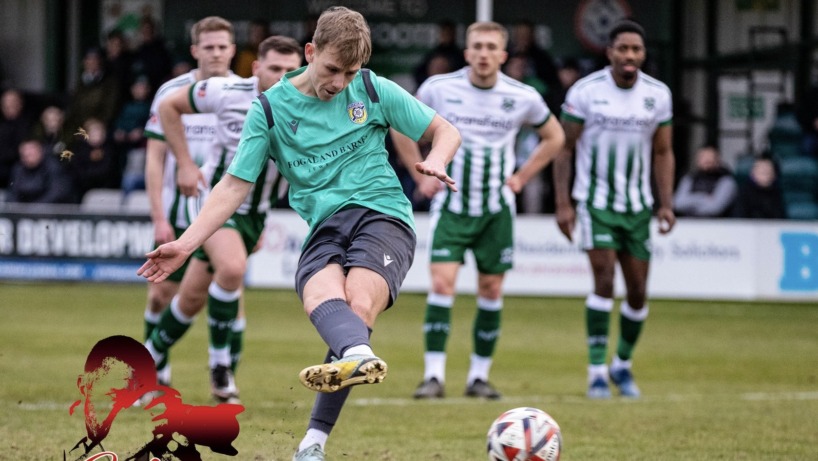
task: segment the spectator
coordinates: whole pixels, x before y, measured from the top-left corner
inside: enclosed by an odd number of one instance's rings
[[[534,74],[530,72],[528,68],[529,64],[528,56],[523,54],[514,54],[509,56],[504,66],[503,70],[505,74],[536,89],[541,95],[545,94],[548,90],[547,84]]]
[[[547,85],[547,89],[543,95],[547,101],[552,92],[556,91],[560,86],[557,68],[556,64],[553,58],[545,49],[541,48],[536,44],[534,24],[524,19],[513,26],[511,40],[508,49],[510,55],[519,55],[527,57],[528,62],[526,76],[534,75]]]
[[[558,69],[558,76],[560,85],[557,90],[550,93],[547,101],[550,107],[554,110],[560,110],[568,90],[582,75],[578,60],[572,57],[564,58]]]
[[[426,75],[430,76],[447,73],[451,72],[458,69],[451,67],[451,60],[444,53],[439,53],[432,56],[426,64]]]
[[[32,130],[32,136],[42,144],[46,155],[58,156],[66,149],[66,142],[71,133],[66,133],[65,127],[65,113],[63,109],[57,106],[52,105],[45,108],[41,114],[39,120],[34,126]]]
[[[120,93],[119,97],[119,101],[126,101],[128,98],[128,90],[132,81],[133,54],[122,31],[118,29],[114,29],[107,34],[105,44],[105,66],[106,72],[114,78],[117,82]]]
[[[258,47],[263,40],[271,35],[268,22],[263,19],[255,19],[249,23],[247,34],[247,40],[235,56],[233,70],[238,75],[244,78],[250,78],[253,74],[252,63],[257,59]]]
[[[459,69],[466,65],[464,54],[464,49],[457,45],[456,38],[457,26],[452,20],[443,20],[438,25],[438,41],[437,45],[426,53],[419,64],[414,69],[413,74],[417,87],[430,76],[436,73],[442,73],[451,72]],[[443,66],[442,59],[449,63],[447,66]]]
[[[676,213],[681,216],[702,217],[722,217],[730,215],[737,195],[737,184],[731,171],[722,164],[719,152],[714,146],[703,146],[696,153],[694,169],[682,177],[674,197],[675,209]]]
[[[132,69],[135,74],[147,75],[152,88],[156,89],[170,77],[172,71],[173,63],[172,57],[166,45],[165,41],[156,31],[156,22],[150,17],[146,16],[141,19],[139,30],[141,41],[134,54],[134,64]]]
[[[12,168],[18,160],[18,147],[30,129],[30,123],[23,113],[24,101],[22,93],[15,89],[6,89],[0,97],[0,111],[2,115],[0,119],[0,189],[8,187]]]
[[[130,99],[123,107],[113,126],[113,146],[116,153],[114,169],[115,175],[113,181],[117,183],[120,177],[124,196],[133,190],[145,188],[144,183],[145,151],[146,141],[143,135],[145,126],[150,116],[151,101],[150,96],[152,92],[148,79],[144,76],[139,76],[130,87]]]
[[[7,201],[11,203],[65,203],[70,195],[70,181],[55,157],[47,154],[39,141],[33,138],[26,138],[19,144],[19,162],[14,165],[11,174],[11,184],[8,190]]]
[[[69,168],[73,182],[73,188],[76,193],[75,201],[80,204],[83,197],[88,190],[96,188],[116,188],[120,185],[112,180],[113,175],[114,157],[113,151],[106,139],[106,126],[100,119],[90,118],[83,125],[86,135],[75,137],[73,142],[69,143],[69,150],[74,154],[70,157]]]
[[[74,90],[70,98],[66,112],[66,127],[68,131],[75,130],[90,118],[98,119],[107,125],[111,123],[119,108],[119,97],[120,91],[116,79],[110,75],[106,73],[104,65],[104,56],[101,50],[97,48],[90,48],[85,53],[82,63],[83,68],[78,85]]]
[[[187,74],[193,70],[192,64],[188,60],[181,58],[175,61],[172,68],[171,73],[171,78],[175,78],[181,75]]]
[[[760,157],[755,160],[750,172],[749,179],[741,185],[736,203],[734,216],[740,218],[765,219],[786,219],[786,210],[782,191],[779,184],[776,166],[772,159],[768,157]]]

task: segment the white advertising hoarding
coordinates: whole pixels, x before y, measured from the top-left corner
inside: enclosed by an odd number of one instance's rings
[[[649,285],[650,296],[656,298],[711,299],[744,299],[818,300],[818,223],[809,222],[681,219],[671,234],[659,236],[654,222],[652,237],[653,255]],[[505,290],[507,294],[550,296],[585,296],[592,288],[592,276],[585,254],[560,234],[553,216],[522,216],[516,220],[515,268],[506,275]],[[307,233],[307,226],[297,215],[288,211],[270,212],[262,248],[250,258],[247,279],[248,286],[292,288],[301,245]],[[403,290],[409,292],[426,292],[429,286],[428,265],[429,220],[427,214],[416,214],[418,245],[414,263],[403,285]],[[475,293],[476,272],[472,261],[468,260],[458,277],[458,293]],[[617,296],[624,294],[624,285],[618,273],[616,286]]]

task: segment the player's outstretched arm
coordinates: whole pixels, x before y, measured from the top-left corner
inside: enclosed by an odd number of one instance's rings
[[[563,128],[554,116],[551,116],[538,130],[540,141],[524,164],[508,179],[507,183],[515,194],[520,192],[527,182],[544,168],[559,154],[565,143],[565,136]]]
[[[146,255],[147,260],[136,273],[152,282],[161,282],[178,269],[196,248],[200,246],[217,230],[222,226],[241,204],[252,187],[252,183],[240,179],[230,174],[226,174],[213,189],[198,216],[179,239],[162,245]]]
[[[426,175],[436,177],[445,183],[450,190],[457,191],[457,187],[454,180],[446,174],[446,166],[450,163],[461,143],[461,137],[459,132],[454,126],[439,115],[435,115],[432,121],[420,139],[431,142],[431,150],[427,157],[424,161],[415,164],[415,169],[419,172]]]
[[[554,161],[553,174],[557,223],[561,232],[568,240],[572,241],[576,215],[574,205],[572,201],[570,188],[574,165],[573,164],[575,145],[583,130],[583,124],[563,120],[563,128],[565,135],[565,144]]]
[[[198,183],[204,184],[204,178],[198,166],[193,160],[189,151],[182,119],[182,114],[189,114],[194,113],[188,97],[192,85],[188,85],[175,91],[166,97],[159,105],[158,110],[166,141],[177,160],[177,185],[182,193],[187,196],[198,196]]]

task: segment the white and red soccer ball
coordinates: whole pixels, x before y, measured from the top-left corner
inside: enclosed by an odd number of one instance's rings
[[[509,410],[500,415],[490,426],[487,436],[487,449],[489,461],[559,461],[562,443],[560,427],[557,422],[547,413],[536,408],[528,407],[522,407]]]

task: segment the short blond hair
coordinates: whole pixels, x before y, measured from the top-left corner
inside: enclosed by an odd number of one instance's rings
[[[222,17],[216,16],[210,16],[202,19],[194,24],[191,28],[191,43],[194,45],[198,45],[200,34],[207,32],[212,32],[225,31],[229,33],[231,43],[234,42],[234,29],[232,23]]]
[[[313,39],[316,50],[321,51],[329,46],[338,51],[341,64],[345,66],[363,65],[367,63],[371,57],[372,49],[370,29],[362,14],[344,7],[337,6],[328,8],[319,17]]]
[[[473,23],[467,28],[466,35],[466,41],[468,45],[468,38],[472,32],[499,32],[501,35],[503,47],[504,49],[508,42],[508,31],[502,24],[492,21],[481,21]]]

